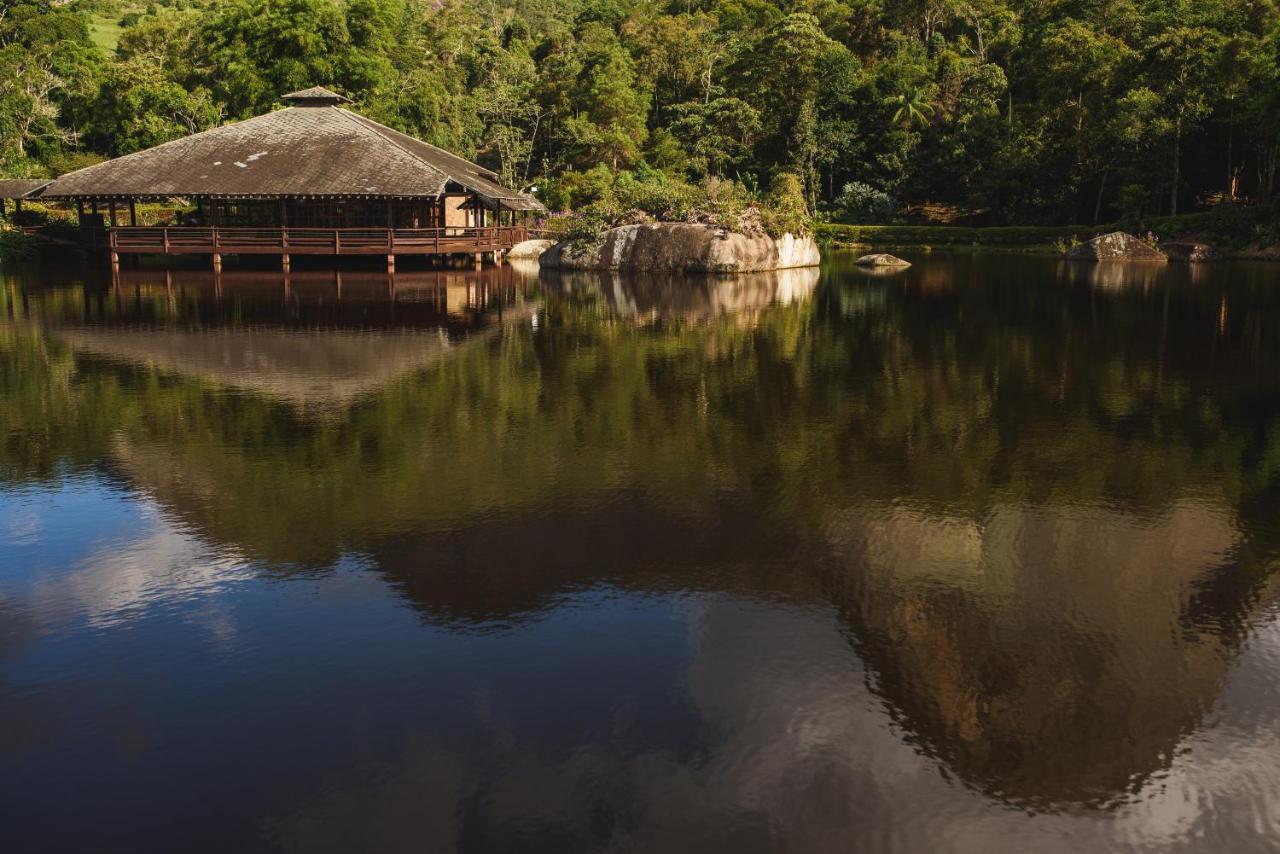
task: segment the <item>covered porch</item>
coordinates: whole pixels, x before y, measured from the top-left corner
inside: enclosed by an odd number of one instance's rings
[[[280,255],[284,270],[289,268],[291,255],[365,256],[386,255],[388,270],[394,270],[395,255],[473,256],[477,264],[533,236],[530,210],[509,208],[460,189],[437,197],[286,197],[270,198],[198,196],[156,224],[147,224],[139,214],[139,205],[152,199],[131,197],[77,199],[78,221],[86,244],[105,247],[118,268],[122,255],[209,255],[218,269],[223,255]]]

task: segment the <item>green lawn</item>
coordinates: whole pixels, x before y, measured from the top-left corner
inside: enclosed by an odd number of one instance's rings
[[[123,28],[119,24],[120,12],[108,15],[93,15],[90,26],[90,35],[93,43],[109,53],[113,53],[116,48]]]

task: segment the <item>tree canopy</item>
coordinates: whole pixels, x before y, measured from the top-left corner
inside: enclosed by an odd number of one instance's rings
[[[625,174],[679,188],[712,178],[758,194],[782,173],[799,179],[810,211],[835,207],[845,185],[859,184],[902,205],[932,203],[1000,222],[1100,222],[1120,217],[1177,213],[1218,200],[1271,201],[1280,162],[1280,3],[1275,0],[1075,0],[1049,3],[1007,0],[490,0],[154,0],[143,7],[132,0],[6,1],[0,21],[0,165],[9,176],[51,174],[274,108],[283,92],[317,84],[339,89],[369,116],[485,163],[511,184],[534,187],[556,209],[600,202]]]

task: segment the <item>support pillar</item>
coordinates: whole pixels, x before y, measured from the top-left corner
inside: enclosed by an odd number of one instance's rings
[[[476,269],[482,268],[483,264],[483,253],[477,252],[474,256],[474,262]]]
[[[290,256],[287,254],[282,254],[281,259],[282,271],[286,272],[286,273],[290,271]]]
[[[212,255],[212,260],[213,270],[216,272],[221,272],[222,268],[222,256],[216,253]]]

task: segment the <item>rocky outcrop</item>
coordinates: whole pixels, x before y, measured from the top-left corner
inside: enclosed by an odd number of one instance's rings
[[[548,249],[540,258],[542,267],[553,269],[610,270],[722,273],[754,272],[815,266],[820,262],[820,253],[813,238],[788,234],[776,239],[765,235],[747,235],[710,225],[687,223],[649,223],[616,227],[605,232],[598,239],[565,241]]]
[[[874,268],[903,268],[911,266],[911,263],[890,254],[884,253],[875,253],[860,257],[855,262],[858,266]]]
[[[1097,261],[1111,260],[1165,261],[1167,256],[1136,236],[1123,232],[1114,232],[1096,237],[1068,251],[1065,256],[1071,260]]]
[[[518,260],[522,259],[529,260],[537,259],[548,249],[554,245],[555,241],[543,239],[531,239],[515,244],[506,254],[506,259]]]

